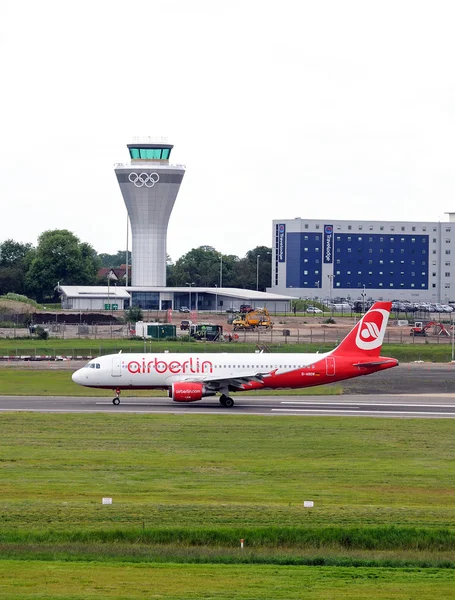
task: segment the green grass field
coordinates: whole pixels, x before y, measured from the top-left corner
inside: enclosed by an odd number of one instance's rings
[[[10,599],[155,598],[332,598],[455,598],[455,487],[455,423],[450,420],[413,420],[282,417],[175,415],[2,413],[0,443],[0,597]],[[1,394],[87,395],[87,390],[72,383],[69,370],[36,370],[32,362],[24,369],[0,368]],[[305,393],[339,393],[341,388],[321,386]],[[90,395],[112,395],[111,391],[89,390]],[[113,505],[101,505],[102,497],[113,497]],[[303,500],[314,500],[313,509],[304,508]],[[245,549],[239,549],[240,538],[245,539]]]
[[[11,598],[252,598],[302,598],[302,590],[311,591],[310,598],[404,598],[455,597],[455,530],[454,525],[455,425],[454,421],[281,417],[177,415],[3,413],[0,443],[1,486],[0,491],[0,597]],[[303,508],[305,499],[314,500],[314,509]],[[102,497],[112,497],[113,505],[101,505]],[[246,541],[243,552],[239,547],[241,537]]]

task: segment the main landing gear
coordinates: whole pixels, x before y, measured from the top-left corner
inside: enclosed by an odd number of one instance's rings
[[[231,397],[227,396],[224,394],[222,394],[219,399],[220,404],[225,407],[228,408],[232,408],[234,405],[234,401]]]
[[[119,405],[120,403],[120,396],[121,390],[117,388],[115,391],[116,396],[114,397],[112,401],[114,405]]]

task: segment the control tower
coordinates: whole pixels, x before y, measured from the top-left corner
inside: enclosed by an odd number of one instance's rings
[[[127,144],[131,160],[130,164],[116,164],[115,171],[128,213],[131,225],[132,237],[132,286],[166,286],[166,247],[168,222],[185,172],[185,166],[168,164],[173,144],[155,142],[153,138],[134,138],[133,144]]]

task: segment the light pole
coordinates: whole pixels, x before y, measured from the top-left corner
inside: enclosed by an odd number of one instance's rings
[[[215,298],[216,302],[215,300],[215,311],[217,314],[218,300],[217,301],[218,294],[218,288],[216,283],[215,285],[216,291]]]
[[[196,284],[194,282],[188,283],[188,281],[185,285],[189,286],[189,307],[190,311],[192,310],[191,301],[191,287]]]
[[[223,268],[223,258],[221,254],[220,256],[220,286],[218,287],[222,288],[222,284]]]
[[[256,291],[258,291],[259,285],[259,265],[260,255],[257,255],[257,259],[256,278]],[[271,252],[270,252],[265,253],[270,256]]]
[[[334,274],[328,274],[327,276],[329,279],[329,293],[330,305],[332,305],[332,292],[333,280],[335,276]]]
[[[366,296],[365,285],[363,285],[363,290],[361,294],[362,298],[362,312],[365,313],[365,302]]]
[[[258,291],[259,277],[259,263],[260,255],[257,255],[257,259],[256,280],[256,291]]]

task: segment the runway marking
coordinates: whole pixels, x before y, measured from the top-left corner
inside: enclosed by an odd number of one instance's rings
[[[420,411],[382,411],[364,410],[359,411],[362,415],[370,413],[376,416],[384,415],[388,414],[396,416],[405,415],[424,415],[451,416],[455,417],[455,412],[446,413],[442,412]],[[302,413],[314,412],[335,413],[350,412],[348,411],[344,411],[341,409],[329,409],[322,411],[319,409],[303,409],[299,408],[293,409],[275,409],[271,408],[272,412],[298,412]]]
[[[401,403],[403,402],[395,403],[397,402],[382,403],[371,401],[367,402],[367,401],[361,402],[356,403],[360,406],[395,406],[416,407],[425,408],[423,407],[436,408],[446,408],[453,405],[443,404],[445,405],[435,404],[419,404]],[[348,403],[338,402],[292,402],[282,401],[281,404],[296,405],[304,406],[307,405],[316,405],[320,406],[335,405],[350,407],[352,405]]]

